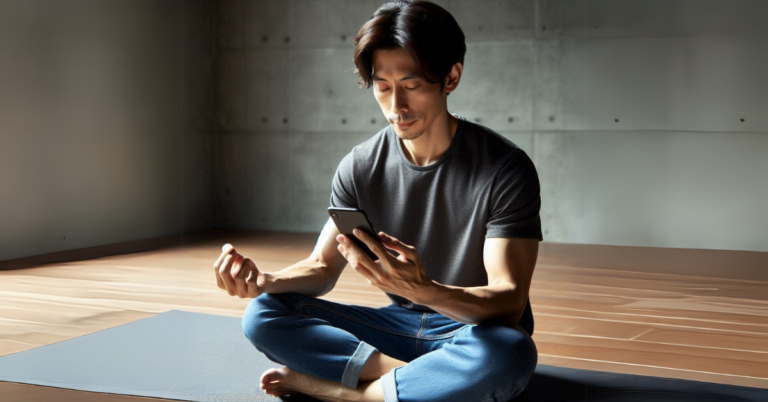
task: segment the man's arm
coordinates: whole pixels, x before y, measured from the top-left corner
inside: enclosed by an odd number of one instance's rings
[[[488,286],[460,287],[440,284],[434,281],[413,301],[428,306],[434,310],[452,319],[474,325],[481,323],[492,323],[509,326],[516,326],[522,316],[527,301],[530,285],[538,254],[539,240],[520,238],[486,238],[484,245],[484,263],[488,276]]]
[[[264,293],[280,293],[293,292],[319,298],[332,290],[347,262],[336,247],[337,245],[336,237],[339,233],[332,219],[330,217],[320,234],[317,243],[312,253],[308,258],[274,273],[264,273],[267,278],[267,282]]]

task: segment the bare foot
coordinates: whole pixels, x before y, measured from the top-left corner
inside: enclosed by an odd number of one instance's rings
[[[318,392],[317,385],[314,378],[306,374],[291,369],[287,367],[282,367],[278,369],[273,368],[264,372],[261,377],[261,387],[267,394],[279,397],[285,394],[300,392],[308,395],[312,395]]]

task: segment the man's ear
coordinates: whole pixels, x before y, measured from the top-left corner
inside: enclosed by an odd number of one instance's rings
[[[458,85],[463,71],[463,67],[461,63],[458,62],[453,65],[451,70],[445,79],[444,86],[446,93],[454,92]]]

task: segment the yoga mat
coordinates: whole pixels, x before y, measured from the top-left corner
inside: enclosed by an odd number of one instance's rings
[[[253,347],[243,334],[240,318],[172,310],[158,315],[72,339],[0,357],[0,381],[23,383],[87,391],[194,401],[222,401],[248,402],[278,401],[275,397],[264,394],[259,387],[259,378],[266,369],[283,365],[271,361]],[[513,401],[588,401],[597,402],[618,401],[687,402],[716,401],[749,402],[768,401],[768,390],[693,381],[565,368],[539,364],[526,390]],[[317,401],[301,394],[282,397],[284,401]]]

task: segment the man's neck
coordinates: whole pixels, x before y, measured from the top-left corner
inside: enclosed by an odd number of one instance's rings
[[[438,161],[450,146],[452,140],[455,135],[459,119],[446,112],[447,118],[444,119],[439,117],[434,120],[428,130],[414,140],[408,140],[398,139],[402,145],[408,160],[412,163],[419,166],[426,166]]]

